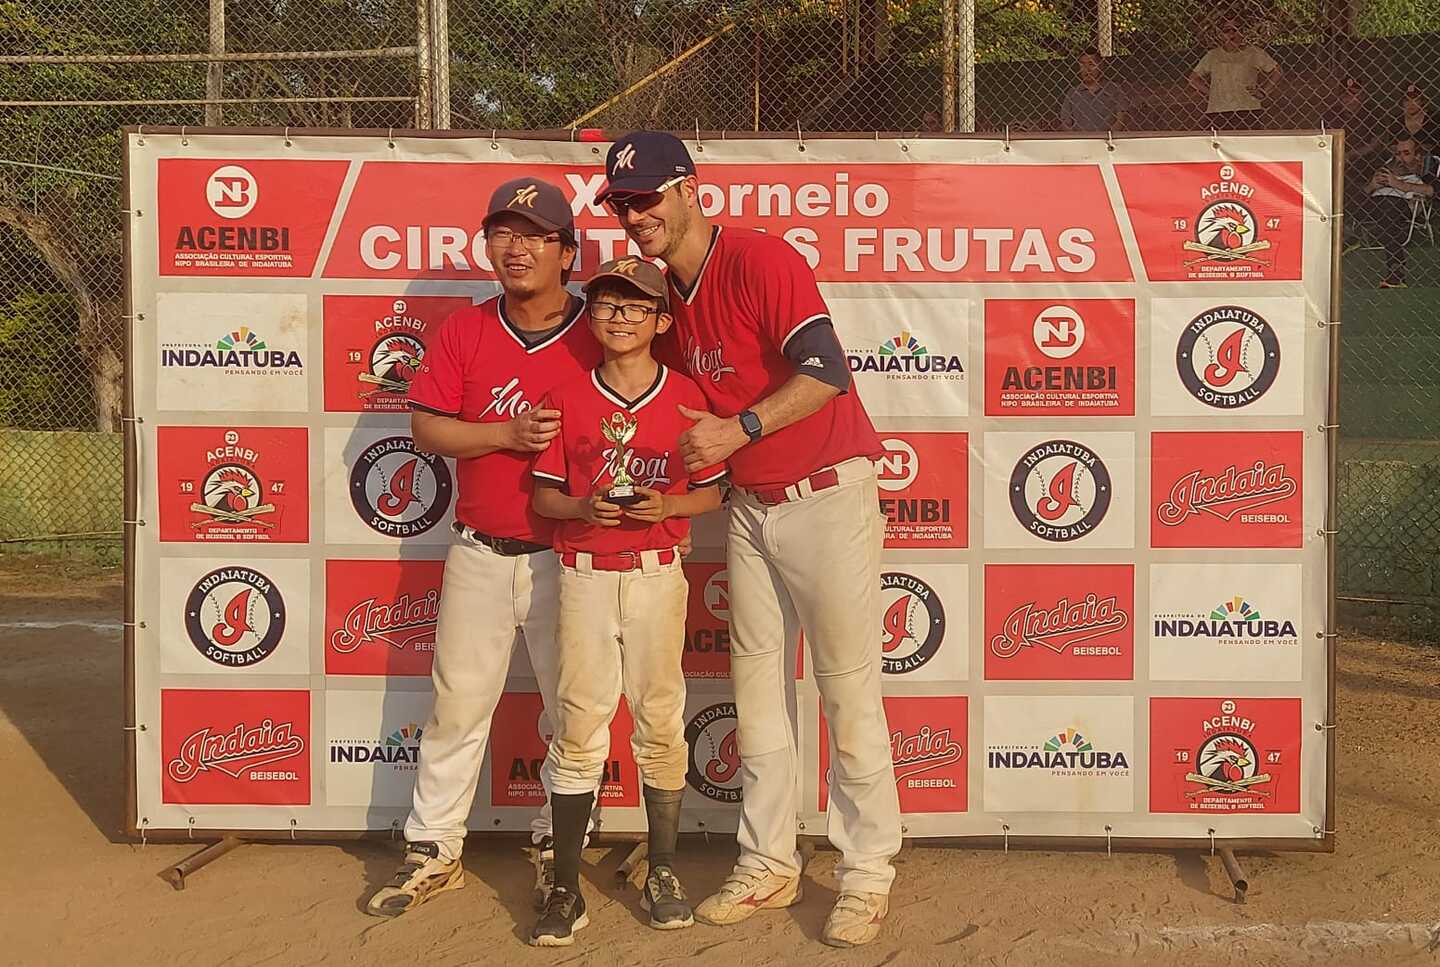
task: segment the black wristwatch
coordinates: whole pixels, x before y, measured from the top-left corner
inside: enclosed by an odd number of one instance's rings
[[[738,414],[739,424],[751,442],[759,441],[763,433],[763,429],[760,419],[752,410],[745,410]]]

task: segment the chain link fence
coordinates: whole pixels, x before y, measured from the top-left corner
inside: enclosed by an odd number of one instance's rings
[[[1440,623],[1440,347],[1432,322],[1440,308],[1440,265],[1430,207],[1415,182],[1434,177],[1440,122],[1426,98],[1440,95],[1440,0],[1248,0],[1211,6],[1173,0],[504,0],[448,6],[445,0],[173,0],[10,0],[0,8],[0,434],[0,542],[99,532],[119,536],[120,293],[119,126],[139,123],[386,127],[554,128],[860,131],[1184,130],[1345,127],[1348,145],[1343,303],[1340,591],[1349,599],[1410,608],[1406,620]]]

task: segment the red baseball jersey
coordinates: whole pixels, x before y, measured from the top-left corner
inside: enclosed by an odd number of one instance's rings
[[[505,315],[503,296],[452,313],[428,342],[420,370],[409,387],[409,403],[414,409],[473,422],[504,422],[528,410],[555,386],[585,372],[599,363],[603,352],[589,330],[583,303],[577,303],[570,317],[543,342],[528,346],[516,327]],[[530,504],[534,481],[529,472],[531,454],[504,450],[457,461],[458,492],[456,519],[486,535],[552,544],[555,522],[535,514]]]
[[[636,400],[628,400],[605,384],[598,369],[553,389],[542,405],[561,410],[561,432],[551,446],[534,457],[533,475],[561,485],[570,497],[584,497],[613,485],[618,446],[602,434],[602,425],[618,415],[635,422],[635,434],[625,447],[629,454],[627,469],[635,484],[670,494],[717,483],[727,474],[724,466],[711,467],[690,476],[679,453],[678,439],[693,423],[678,412],[679,404],[698,410],[707,409],[704,396],[692,380],[662,364],[651,387]],[[554,545],[561,552],[581,551],[599,554],[667,548],[677,545],[690,531],[689,517],[673,517],[654,525],[624,517],[618,527],[599,527],[582,520],[559,521]]]
[[[782,239],[751,230],[714,227],[709,249],[692,289],[684,291],[671,274],[671,310],[676,320],[668,353],[678,353],[717,416],[732,417],[770,395],[795,374],[795,365],[782,353],[788,341],[810,324],[831,318],[806,259]],[[811,415],[739,449],[728,462],[732,482],[751,490],[792,485],[815,471],[860,455],[876,460],[884,450],[854,388],[835,397]]]

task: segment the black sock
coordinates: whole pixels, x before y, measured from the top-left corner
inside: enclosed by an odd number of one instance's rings
[[[662,790],[645,784],[643,792],[648,828],[648,862],[651,869],[661,866],[673,867],[680,822],[680,813],[683,790]]]
[[[585,834],[594,803],[594,793],[576,794],[551,793],[551,801],[555,865],[555,884],[578,894],[580,861]]]

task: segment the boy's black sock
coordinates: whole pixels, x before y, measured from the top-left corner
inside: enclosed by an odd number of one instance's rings
[[[679,829],[681,804],[684,790],[663,790],[645,784],[643,792],[648,828],[648,862],[651,869],[661,866],[673,867]]]
[[[594,793],[576,794],[551,793],[551,801],[555,865],[555,885],[565,887],[575,893],[579,894],[579,874],[581,854],[586,831],[594,803]]]

